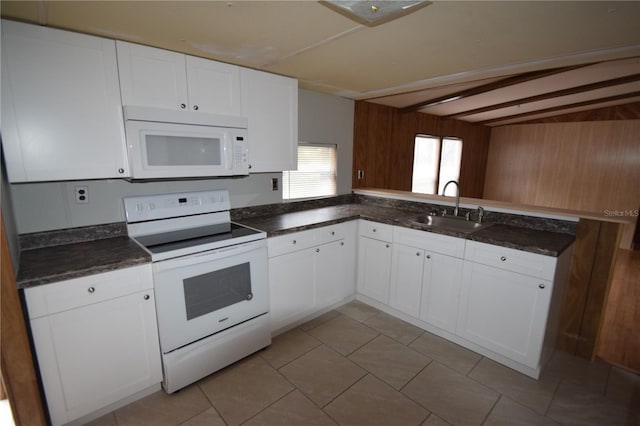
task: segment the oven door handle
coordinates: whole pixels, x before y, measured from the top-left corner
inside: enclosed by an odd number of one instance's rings
[[[187,266],[192,266],[246,253],[264,248],[266,251],[266,239],[253,242],[240,244],[199,253],[188,255],[182,257],[159,261],[153,264],[155,273]]]

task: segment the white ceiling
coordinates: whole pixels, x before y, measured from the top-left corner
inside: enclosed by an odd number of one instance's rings
[[[367,27],[350,20],[315,1],[300,1],[1,1],[0,8],[3,17],[140,43],[241,65],[298,78],[301,87],[355,99],[364,99],[401,108],[522,73],[552,68],[595,63],[590,66],[420,110],[438,115],[448,115],[509,100],[527,97],[640,72],[640,2],[556,1],[529,2],[525,1],[438,1],[409,15],[376,27]],[[479,122],[537,109],[640,91],[637,80],[625,84],[569,96],[461,117],[465,121]],[[638,101],[639,97],[611,101],[608,105]],[[601,107],[595,104],[581,109]],[[511,121],[487,123],[499,125]]]

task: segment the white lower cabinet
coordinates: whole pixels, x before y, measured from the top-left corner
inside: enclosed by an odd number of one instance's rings
[[[554,349],[559,315],[572,252],[570,247],[557,258],[398,226],[393,227],[393,240],[381,239],[381,234],[388,238],[384,225],[361,221],[367,223],[360,231],[358,291],[368,301],[385,310],[427,330],[469,348],[536,379]]]
[[[347,297],[355,294],[355,238],[353,237],[333,242],[323,245],[317,248],[317,272],[316,293],[317,305],[323,308],[339,302],[343,300]]]
[[[537,379],[554,348],[560,311],[572,253],[571,247],[557,257],[542,255],[439,234],[359,219],[357,245],[357,294],[362,300],[427,330]],[[280,331],[327,307],[340,303],[354,292],[353,279],[355,255],[355,221],[347,232],[343,224],[269,238],[272,331]]]
[[[389,304],[389,299],[392,255],[392,238],[393,226],[368,221],[360,219],[359,226],[358,259],[358,267],[357,292],[385,304]]]
[[[160,383],[162,377],[152,278],[150,265],[144,265],[25,289],[25,295],[35,349],[52,425],[61,425],[83,417]]]
[[[392,268],[390,305],[391,307],[449,332],[455,332],[457,319],[460,287],[462,275],[462,257],[465,243],[463,239],[399,227],[395,227],[393,236],[394,242]]]
[[[396,243],[393,247],[391,274],[390,293],[389,302],[390,306],[414,317],[419,317],[423,280],[424,250]]]
[[[301,318],[313,310],[316,305],[315,289],[316,285],[316,255],[314,247],[302,250],[296,251],[269,259],[270,306],[271,330],[276,331]]]
[[[458,335],[470,341],[532,368],[537,368],[540,358],[553,286],[549,281],[472,262],[465,262],[462,295],[460,306]]]
[[[547,256],[468,240],[466,247],[457,334],[465,339],[530,369],[530,374],[536,378],[555,346],[559,314],[570,264],[572,249],[567,249],[558,257]]]
[[[268,239],[271,329],[275,334],[327,307],[336,304],[355,293],[355,222],[348,222],[285,235]]]
[[[419,319],[447,331],[455,334],[457,321],[460,290],[461,285],[463,260],[453,257],[434,252],[426,252],[423,271],[422,292]]]

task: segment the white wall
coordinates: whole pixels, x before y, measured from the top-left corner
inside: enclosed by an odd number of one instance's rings
[[[125,221],[121,199],[126,196],[214,189],[229,189],[232,208],[269,204],[282,202],[281,191],[271,191],[271,178],[277,177],[281,183],[281,173],[259,173],[245,177],[199,180],[140,182],[133,183],[118,179],[110,180],[55,182],[11,185],[11,192],[18,234]],[[299,90],[299,140],[304,142],[333,143],[338,144],[338,194],[351,193],[351,177],[353,146],[353,122],[354,102],[346,99],[305,90]],[[74,188],[77,184],[88,186],[89,204],[76,204],[74,198]]]
[[[92,225],[124,221],[122,198],[126,196],[217,189],[226,189],[230,191],[232,207],[242,207],[254,205],[276,203],[281,200],[281,193],[270,191],[270,177],[282,178],[280,173],[262,173],[239,178],[233,178],[198,180],[139,182],[133,183],[118,179],[110,180],[77,181],[25,184],[14,184],[11,188],[18,232],[25,233]],[[85,204],[76,204],[74,198],[74,185],[84,185],[88,187],[89,202]]]
[[[355,101],[335,96],[299,89],[299,142],[337,144],[338,156],[337,179],[337,194],[349,194],[352,189],[353,141],[354,111]]]

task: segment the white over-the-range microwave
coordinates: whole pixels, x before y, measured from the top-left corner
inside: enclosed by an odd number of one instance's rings
[[[205,113],[132,106],[124,106],[126,140],[131,174],[131,179],[152,179],[210,177],[241,175],[247,175],[249,171],[247,119],[243,117],[225,116]]]

